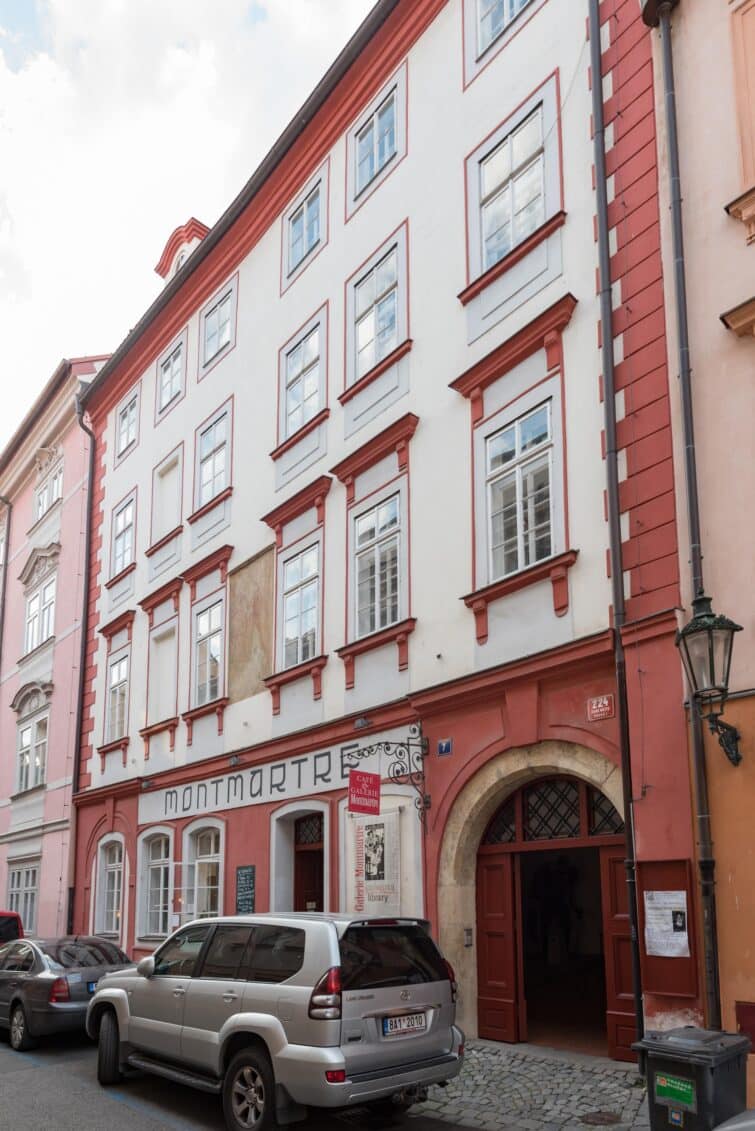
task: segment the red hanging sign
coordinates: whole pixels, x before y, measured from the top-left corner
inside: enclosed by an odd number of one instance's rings
[[[348,810],[351,812],[372,815],[380,815],[380,794],[381,778],[379,774],[351,769],[349,776],[348,799]]]

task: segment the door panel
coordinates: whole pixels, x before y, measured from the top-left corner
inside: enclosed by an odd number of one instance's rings
[[[323,849],[298,850],[295,854],[294,899],[294,911],[323,911]]]
[[[514,880],[514,857],[509,852],[479,856],[477,869],[478,973],[478,1027],[480,1037],[501,1041],[516,1042],[519,1038],[517,1000],[517,958]]]
[[[635,1062],[636,1057],[631,1048],[631,1042],[637,1039],[635,1023],[631,952],[631,936],[628,909],[628,895],[624,863],[625,853],[623,846],[600,848],[602,916],[603,920],[607,1010],[606,1017],[609,1057]]]

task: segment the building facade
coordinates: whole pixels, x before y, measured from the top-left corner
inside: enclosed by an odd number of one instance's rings
[[[682,673],[674,645],[679,571],[659,217],[651,44],[634,4],[602,4],[603,90],[610,148],[613,323],[602,327],[597,293],[589,41],[571,0],[382,0],[213,230],[192,220],[173,233],[159,264],[167,286],[86,392],[86,411],[95,439],[89,627],[78,790],[76,929],[106,933],[141,955],[189,917],[240,910],[341,909],[428,916],[460,978],[460,1015],[466,1031],[502,1040],[538,1039],[629,1056],[635,1025],[625,871],[625,821],[633,822],[639,891],[682,890],[685,919],[677,957],[642,950],[645,1019],[656,1027],[701,1017]],[[624,809],[611,600],[600,341],[608,334],[617,360],[626,650],[632,773],[631,814]],[[381,774],[381,815],[365,817],[348,810],[348,781],[353,767]]]
[[[85,358],[62,362],[0,457],[0,594],[0,745],[4,754],[0,768],[0,898],[6,908],[20,912],[26,933],[63,934],[68,927],[73,873],[74,818],[72,800],[77,754],[82,628],[88,509],[89,439],[79,426],[75,398],[105,358]]]

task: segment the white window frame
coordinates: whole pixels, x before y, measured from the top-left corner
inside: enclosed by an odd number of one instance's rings
[[[498,34],[485,45],[481,36],[481,17],[483,6],[490,0],[463,0],[464,83],[465,87],[475,80],[480,73],[496,58],[510,40],[515,37],[532,16],[544,6],[547,0],[517,0],[521,5],[511,18],[506,19]]]
[[[362,380],[408,339],[409,334],[408,311],[408,270],[407,227],[404,223],[390,238],[377,249],[347,283],[346,308],[346,382],[347,388]],[[358,314],[358,289],[376,269],[395,249],[396,255],[396,325],[395,344],[382,356],[378,357],[376,348],[374,362],[370,369],[360,373],[358,369],[357,347],[358,341],[357,326],[366,318],[366,310]],[[369,309],[376,309],[375,304]]]
[[[157,422],[167,415],[184,396],[186,387],[188,341],[188,334],[186,329],[158,359],[156,370],[155,403],[155,418]],[[163,387],[164,373],[167,366],[170,366],[171,386],[170,394],[165,400]],[[173,366],[172,361],[178,355],[177,366]],[[175,380],[177,376],[177,385]]]
[[[361,508],[359,514],[353,516],[354,528],[355,579],[354,600],[354,619],[357,640],[398,624],[401,619],[401,546],[402,540],[400,494],[397,492],[371,507]],[[380,588],[382,573],[383,555],[386,547],[395,545],[395,592],[392,596],[391,604],[395,603],[395,616],[382,618]],[[374,570],[373,603],[365,608],[373,610],[374,624],[362,630],[360,624],[362,609],[360,602],[360,562],[372,559]],[[359,525],[370,516],[375,516],[375,535],[363,544],[359,544]],[[376,526],[382,513],[395,513],[395,522],[381,532]]]
[[[26,598],[24,644],[24,654],[27,655],[53,637],[54,632],[56,591],[57,574],[48,575]]]
[[[192,689],[191,693],[192,707],[203,706],[223,698],[225,693],[226,651],[226,599],[224,590],[219,590],[198,601],[192,608],[192,637],[191,641],[192,653],[191,657]],[[200,698],[199,671],[199,647],[203,641],[214,636],[218,631],[220,635],[220,652],[217,684],[219,693],[211,698]],[[199,618],[216,605],[220,605],[220,628],[213,631],[199,638]]]
[[[112,516],[111,549],[111,577],[117,577],[135,561],[136,551],[137,509],[137,495],[134,491],[114,508]],[[128,541],[125,537],[130,530],[130,551],[127,558],[121,553],[120,546],[121,540]],[[121,530],[118,529],[120,517],[131,508],[130,521],[125,524]]]
[[[196,511],[210,504],[232,484],[233,426],[233,415],[231,403],[227,402],[196,430],[194,492],[194,503]],[[201,492],[201,478],[203,464],[220,450],[219,444],[203,460],[201,454],[202,437],[217,425],[223,417],[226,421],[226,435],[223,446],[225,450],[225,475],[223,484],[208,497],[203,500]]]
[[[234,348],[236,342],[238,283],[238,275],[236,274],[214,294],[201,310],[199,320],[199,380]],[[228,333],[224,340],[214,348],[213,353],[208,353],[208,340],[207,335],[208,323],[227,301]]]
[[[327,361],[327,339],[326,320],[324,316],[315,316],[300,333],[285,346],[282,352],[280,366],[280,380],[281,400],[279,421],[281,442],[295,435],[324,408],[324,395]],[[317,364],[317,388],[314,394],[309,398],[302,397],[299,403],[302,409],[302,419],[294,428],[290,419],[293,414],[289,407],[289,392],[297,384],[303,384]],[[316,333],[318,336],[316,360],[304,366],[292,376],[289,375],[289,362],[298,350],[304,351],[304,346]],[[306,410],[307,400],[311,401]]]
[[[129,726],[130,686],[130,666],[131,662],[130,648],[126,647],[109,655],[107,661],[106,713],[105,726],[105,745],[128,736]],[[121,730],[117,730],[113,713],[113,693],[116,688],[124,688],[123,709],[123,722]],[[113,684],[113,677],[114,669],[119,668],[125,664],[125,677],[120,680],[118,684]]]
[[[117,407],[114,417],[114,448],[116,465],[135,449],[139,440],[140,418],[140,386],[136,387]],[[133,407],[133,428],[128,423],[125,432],[126,443],[122,443],[124,432],[122,428],[122,419],[130,415]]]
[[[348,615],[349,642],[368,638],[406,619],[409,614],[409,547],[408,482],[405,474],[355,503],[348,513],[349,590]],[[357,546],[357,520],[377,506],[381,506],[394,496],[398,496],[398,614],[396,620],[376,627],[359,635],[358,609],[359,605],[357,556],[367,548]]]
[[[128,861],[123,834],[113,832],[98,842],[96,861],[95,932],[111,939],[120,939],[125,937],[126,898],[128,887]],[[114,888],[118,893],[118,903],[114,906],[115,920],[109,919],[108,898],[110,887],[110,876],[115,876],[117,871],[119,878]],[[109,850],[117,845],[120,849],[120,867],[108,862]]]
[[[168,826],[156,826],[145,830],[139,835],[137,843],[138,881],[137,906],[137,937],[141,939],[161,939],[166,937],[173,931],[174,885],[175,870],[173,830]],[[165,902],[161,904],[160,914],[165,913],[167,917],[166,930],[153,930],[150,919],[152,912],[150,907],[152,890],[151,885],[153,871],[167,867],[167,888],[163,889],[161,882],[160,891],[165,893]],[[159,838],[166,838],[168,845],[168,854],[159,864],[151,860],[150,853],[151,845]]]
[[[474,488],[475,524],[475,555],[478,573],[474,587],[482,588],[497,581],[510,578],[565,551],[564,446],[562,415],[562,391],[558,374],[543,382],[536,383],[541,355],[536,355],[506,375],[506,392],[494,385],[486,389],[486,399],[491,402],[496,396],[508,403],[499,409],[494,404],[491,414],[476,427],[474,437],[474,456],[475,478]],[[548,448],[550,455],[551,549],[550,556],[499,577],[493,574],[488,497],[487,446],[490,439],[545,404],[550,404],[551,439]]]
[[[321,650],[323,545],[322,530],[318,528],[316,532],[281,551],[278,556],[278,617],[279,630],[277,670],[286,670],[319,656]],[[301,654],[302,636],[298,637],[297,654],[295,659],[288,662],[286,652],[286,611],[287,599],[295,593],[310,587],[314,582],[315,588],[315,633],[312,653],[304,658]],[[314,551],[316,555],[316,571],[307,578],[286,589],[286,566]]]
[[[41,520],[54,504],[62,498],[63,463],[59,462],[55,468],[49,473],[37,488],[35,494],[34,522]]]
[[[541,147],[519,167],[489,196],[491,200],[531,166],[537,160],[541,165],[542,212],[535,231],[562,209],[561,170],[557,114],[557,89],[555,75],[532,94],[521,107],[480,143],[466,161],[468,244],[468,270],[470,280],[475,280],[497,266],[501,259],[490,265],[486,265],[483,250],[483,165],[509,139],[513,137],[528,118],[539,109],[541,117]],[[515,243],[512,230],[510,248],[503,259],[531,236],[529,231]],[[513,197],[511,206],[513,218]]]
[[[542,225],[545,219],[544,166],[544,150],[542,124],[542,107],[536,107],[529,116],[501,140],[498,144],[479,164],[480,183],[479,187],[481,255],[483,271],[491,269]],[[503,253],[489,260],[485,240],[485,218],[487,210],[502,198],[506,193],[509,230],[509,244]],[[537,186],[537,193],[532,202],[539,202],[535,223],[528,230],[517,236],[515,230],[518,213],[517,207],[518,187],[530,173]],[[515,165],[513,151],[517,137],[532,125],[537,127],[539,139],[537,146],[529,151],[525,157]],[[507,153],[509,160],[508,174],[486,190],[484,182],[486,169],[499,153]]]
[[[210,918],[214,915],[222,915],[224,907],[225,841],[225,825],[220,819],[203,817],[193,822],[183,831],[182,856],[184,871],[182,890],[182,917],[185,922],[195,918]],[[208,862],[218,862],[217,902],[217,909],[197,913],[198,893],[199,889],[197,867],[196,842],[199,835],[208,830],[218,834],[218,852],[210,856],[200,858]]]
[[[18,793],[26,792],[45,784],[46,778],[47,757],[50,731],[49,720],[49,710],[20,721],[17,727],[17,763],[16,784]],[[45,736],[41,742],[38,733],[38,726],[45,723]],[[22,745],[22,739],[25,731],[29,731],[29,745]],[[41,758],[37,755],[42,746]]]
[[[41,859],[37,857],[26,860],[8,860],[8,890],[7,907],[21,916],[25,935],[32,937],[36,934],[37,927],[38,900],[40,887],[39,882],[41,866]],[[33,883],[29,878],[33,873]],[[18,882],[13,881],[18,875]]]
[[[330,162],[329,157],[308,180],[302,187],[282,214],[281,227],[281,293],[285,292],[317,256],[329,241],[329,215],[330,203],[329,184]],[[300,259],[294,260],[292,252],[292,226],[297,215],[302,211],[315,192],[319,192],[319,238],[306,248]]]
[[[500,38],[532,0],[476,0],[477,58],[482,57]],[[502,10],[503,20],[498,31],[491,35],[486,41],[483,37],[483,22],[487,14],[494,12],[499,6]]]
[[[406,60],[364,109],[347,133],[347,220],[386,179],[407,154],[407,73],[408,65]],[[379,112],[392,97],[394,101],[394,123],[395,145],[394,151],[379,168],[375,167],[372,178],[360,185],[358,173],[359,139],[373,124],[373,152],[376,152],[377,137],[375,129]]]

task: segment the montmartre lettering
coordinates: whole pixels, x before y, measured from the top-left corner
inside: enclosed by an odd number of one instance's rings
[[[316,787],[319,781],[330,783],[332,766],[332,759],[330,750],[315,755],[314,760],[314,784]],[[318,770],[318,762],[323,759],[326,759],[326,768],[323,772]]]
[[[285,793],[286,767],[286,763],[278,763],[270,767],[270,788],[271,794],[274,790],[280,793]],[[276,771],[280,772],[280,778],[276,782]]]
[[[261,768],[257,768],[250,771],[249,790],[250,799],[258,798],[262,796],[263,786],[263,776]]]
[[[244,785],[243,778],[241,774],[230,775],[226,780],[226,804],[230,805],[233,799],[235,801],[238,796],[239,801],[243,801],[244,795]]]
[[[297,788],[301,789],[302,785],[302,766],[307,763],[308,758],[305,757],[293,759],[291,764],[297,768]]]

